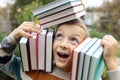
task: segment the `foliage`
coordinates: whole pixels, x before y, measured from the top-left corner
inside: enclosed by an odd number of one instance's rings
[[[35,20],[35,16],[34,18],[31,11],[32,10],[47,3],[51,1],[54,1],[52,0],[17,0],[15,4],[12,9],[11,14],[11,20],[15,22],[16,23],[12,23],[13,29],[17,26],[21,24],[22,22],[27,21],[34,21]]]
[[[1,33],[0,31],[0,42],[1,42],[3,38],[8,34],[4,32]]]
[[[99,9],[98,7],[99,11],[104,13],[102,17],[100,19],[100,24],[99,28],[100,26],[99,30],[106,32],[106,30],[108,34],[112,34],[113,35],[118,39],[120,39],[120,26],[119,28],[120,24],[120,18],[119,11],[120,13],[120,8],[118,7],[120,3],[120,0],[113,0],[110,2],[105,2]]]
[[[120,59],[120,48],[118,48],[117,51],[117,57],[119,57]]]
[[[118,42],[119,45],[117,49],[117,57],[119,57],[120,59],[120,39]]]
[[[7,4],[7,6],[2,8],[0,6],[0,16],[1,14],[3,18],[1,19],[6,19],[7,17],[8,10],[13,6],[11,4]]]
[[[90,36],[93,37],[102,38],[105,34],[106,33],[99,32],[99,31],[94,29],[90,29],[89,32],[90,32]]]
[[[107,73],[106,67],[104,67],[104,71],[102,76],[102,80],[110,80]]]

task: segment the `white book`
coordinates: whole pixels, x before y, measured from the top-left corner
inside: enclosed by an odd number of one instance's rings
[[[44,12],[44,13],[36,15],[37,19],[41,19],[45,17],[50,16],[50,15],[58,13],[62,11],[70,8],[74,6],[81,5],[83,5],[80,0],[78,0],[76,1],[68,2],[60,5],[51,9],[49,9],[49,10]]]
[[[53,55],[52,51],[53,41],[53,36],[54,34],[53,29],[49,29],[49,30],[46,37],[46,67],[45,71],[47,72],[51,72],[52,71],[53,63]]]
[[[78,71],[77,75],[78,79],[82,80],[83,76],[84,64],[84,56],[85,58],[84,54],[88,52],[87,51],[91,48],[91,46],[95,44],[93,43],[95,43],[97,39],[95,38],[93,38],[89,43],[88,45],[87,43],[87,46],[83,48],[80,52],[80,57],[79,61],[80,63],[78,65]]]
[[[87,51],[88,52],[84,54],[85,58],[84,56],[85,60],[84,58],[84,64],[83,75],[83,79],[81,80],[87,80],[88,79],[88,75],[90,62],[90,58],[92,55],[93,54],[94,54],[96,50],[97,50],[100,45],[100,39],[97,39],[97,40],[93,46],[91,46],[91,48]]]
[[[96,80],[100,78],[101,78],[101,77],[103,73],[105,64],[103,58],[102,59],[103,47],[101,46],[100,45],[97,51],[96,49],[96,52],[92,55],[91,60],[90,68],[89,69],[88,80]]]
[[[25,71],[29,71],[29,67],[28,54],[29,56],[28,49],[28,39],[24,37],[23,36],[20,40],[19,45],[20,50],[20,54],[22,61],[23,70]]]
[[[37,33],[32,32],[31,35],[34,37],[30,38],[29,39],[30,55],[31,65],[31,70],[37,70],[37,50],[36,52],[37,44]]]
[[[52,21],[48,23],[42,24],[41,24],[43,28],[45,28],[53,26],[64,22],[72,20],[78,18],[82,16],[86,13],[85,10],[81,10],[83,11],[80,11],[76,13],[72,14],[68,16],[66,16],[57,20]]]
[[[58,13],[53,14],[44,18],[40,19],[40,23],[42,24],[49,23],[49,22],[57,20],[66,16],[68,16],[78,12],[82,10],[84,10],[84,6],[82,5],[77,5],[79,6],[74,6],[69,9],[62,11],[61,11]]]
[[[39,35],[38,33],[38,69],[41,70],[45,70],[45,57],[46,45],[45,47],[46,43],[46,39],[47,29],[42,29],[42,31]]]
[[[43,13],[56,7],[66,3],[69,2],[74,1],[78,1],[76,0],[56,0],[54,1],[49,3],[45,5],[39,7],[33,10],[32,11],[34,16],[39,14],[43,14]]]
[[[72,62],[72,66],[71,77],[70,76],[71,80],[76,80],[77,71],[78,61],[78,55],[80,54],[80,50],[81,50],[90,42],[91,38],[88,38],[84,40],[79,46],[74,49]]]

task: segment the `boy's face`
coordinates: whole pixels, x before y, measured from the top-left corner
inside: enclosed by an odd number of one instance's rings
[[[57,30],[56,35],[55,33],[55,38],[53,46],[54,58],[56,66],[61,69],[65,71],[70,71],[71,64],[72,60],[72,57],[73,49],[79,45],[84,39],[86,37],[86,33],[84,29],[77,25],[61,25]]]

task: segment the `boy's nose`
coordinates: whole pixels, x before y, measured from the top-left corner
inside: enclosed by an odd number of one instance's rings
[[[65,49],[69,48],[68,47],[68,41],[69,40],[65,39],[60,43],[60,48]]]

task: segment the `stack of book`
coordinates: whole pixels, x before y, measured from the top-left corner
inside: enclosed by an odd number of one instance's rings
[[[25,71],[36,70],[43,70],[47,72],[51,72],[52,71],[53,61],[52,47],[53,43],[53,39],[54,31],[50,29],[44,29],[61,23],[75,19],[84,15],[85,14],[85,10],[84,6],[80,0],[56,0],[52,2],[40,7],[36,9],[32,10],[34,17],[35,15],[40,22],[41,27],[42,25],[42,32],[39,34],[34,33],[32,32],[33,37],[28,39],[23,37],[21,39],[19,43],[21,54],[23,70]],[[87,38],[76,48],[74,50],[72,64],[71,75],[70,79],[73,80],[98,80],[101,76],[103,72],[104,68],[104,62],[102,58],[103,49],[100,45],[100,39],[96,38]]]
[[[41,27],[42,31],[42,33],[38,34],[32,32],[33,37],[29,39],[22,37],[19,43],[20,53],[21,51],[21,56],[22,60],[23,68],[24,71],[37,70],[43,70],[47,72],[51,72],[52,70],[52,61],[53,57],[52,52],[53,36],[54,33],[53,30],[48,30],[48,27],[50,27],[61,23],[75,19],[80,17],[84,15],[85,13],[85,8],[81,1],[79,0],[56,0],[54,1],[49,3],[33,10],[32,11],[34,17],[35,15],[40,22]]]
[[[100,39],[96,38],[89,38],[85,39],[77,48],[75,48],[73,55],[72,65],[71,76],[71,80],[100,80],[101,77],[104,70],[104,60],[102,58],[103,49],[100,45]]]
[[[42,29],[42,33],[38,34],[33,32],[31,33],[33,36],[33,37],[28,39],[28,38],[23,37],[20,39],[19,46],[21,54],[22,63],[23,69],[23,71],[38,70],[43,70],[47,72],[51,72],[52,70],[53,60],[52,47],[53,41],[54,31],[51,29]]]
[[[79,18],[85,14],[86,13],[85,10],[84,4],[82,4],[81,0],[56,0],[43,6],[37,8],[33,10],[32,9],[33,16],[36,16],[37,18],[40,22],[40,23],[44,28],[53,26],[64,22],[69,21],[74,19]]]

